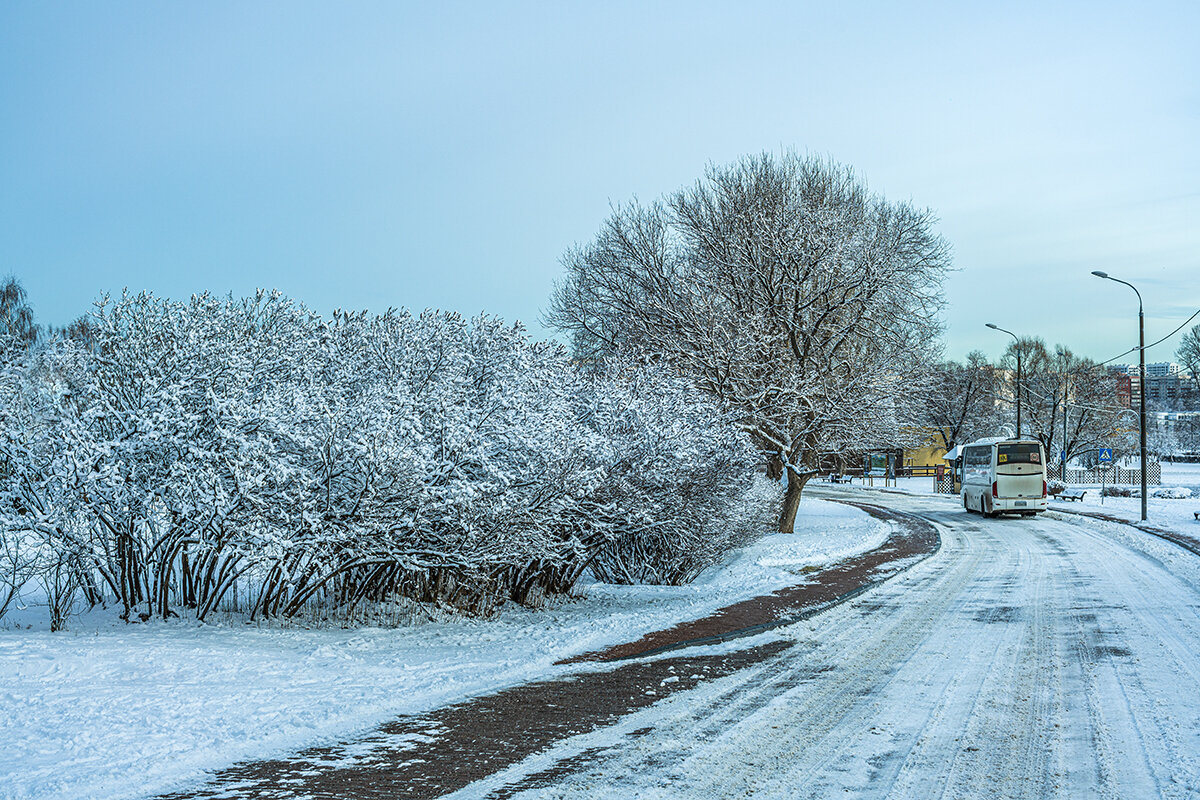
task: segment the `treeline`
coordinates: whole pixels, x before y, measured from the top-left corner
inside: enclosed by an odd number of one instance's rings
[[[1111,447],[1121,454],[1137,449],[1136,419],[1118,393],[1117,378],[1102,365],[1090,359],[1078,356],[1063,344],[1049,348],[1041,338],[1030,337],[1011,343],[999,363],[990,363],[982,352],[970,352],[965,363],[947,361],[931,366],[925,381],[913,392],[923,400],[921,424],[933,431],[933,443],[947,449],[982,437],[1017,433],[1016,408],[1019,395],[1022,409],[1021,435],[1040,439],[1047,454],[1057,461],[1059,452],[1065,450],[1068,460],[1093,454],[1098,447]],[[1017,383],[1017,350],[1021,352],[1021,381]]]
[[[520,328],[486,316],[469,320],[444,312],[318,315],[274,292],[240,300],[201,295],[181,303],[141,294],[101,302],[80,333],[35,343],[8,334],[0,344],[0,616],[31,587],[45,590],[53,629],[61,628],[75,603],[116,603],[127,620],[190,614],[202,620],[237,601],[251,618],[286,617],[398,598],[485,613],[506,600],[530,604],[543,595],[567,592],[589,567],[604,581],[685,583],[729,548],[753,470],[754,453],[723,411],[674,372],[617,357],[579,367],[558,344],[531,341]]]

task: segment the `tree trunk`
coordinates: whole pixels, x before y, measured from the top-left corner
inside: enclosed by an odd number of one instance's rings
[[[768,458],[766,471],[766,475],[769,480],[777,482],[782,479],[785,469],[785,463],[782,457],[777,453],[771,453]]]
[[[807,473],[803,475],[797,475],[796,471],[789,467],[787,471],[787,486],[781,510],[779,525],[779,533],[793,533],[795,519],[804,486],[814,473]]]

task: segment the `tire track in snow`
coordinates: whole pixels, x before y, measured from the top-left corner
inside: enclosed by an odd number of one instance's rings
[[[571,776],[515,795],[522,798],[578,798],[603,794],[647,798],[798,797],[983,798],[1010,797],[1198,797],[1193,763],[1200,752],[1200,687],[1194,654],[1200,651],[1199,596],[1193,576],[1177,576],[1156,560],[1087,527],[1050,519],[975,521],[959,512],[926,515],[946,525],[941,552],[894,581],[816,620],[786,629],[801,645],[775,657],[771,676],[748,669],[637,714],[638,736],[611,740],[606,752]],[[737,710],[747,713],[724,730],[721,725],[736,714],[711,711],[760,689],[767,701],[738,701]],[[688,738],[688,730],[701,730],[706,738]],[[790,682],[782,676],[792,673],[808,677]]]
[[[1103,572],[1109,585],[1118,586],[1124,602],[1118,605],[1096,603],[1109,617],[1082,631],[1081,642],[1088,657],[1089,695],[1097,705],[1096,714],[1107,722],[1099,731],[1104,751],[1111,754],[1113,782],[1126,787],[1138,783],[1141,793],[1155,793],[1165,797],[1194,797],[1200,794],[1200,783],[1194,763],[1199,741],[1193,723],[1191,742],[1181,737],[1173,703],[1168,701],[1181,685],[1200,691],[1200,670],[1197,666],[1195,644],[1200,638],[1200,618],[1194,607],[1174,608],[1161,601],[1163,597],[1177,596],[1195,585],[1155,571],[1155,580],[1147,580],[1148,570],[1130,567],[1140,559],[1156,566],[1162,564],[1155,557],[1116,547],[1107,538],[1092,532],[1092,546],[1082,556],[1090,558],[1096,570]],[[1170,682],[1161,681],[1162,669],[1148,672],[1138,668],[1152,656],[1157,663],[1170,669]],[[1102,700],[1107,696],[1121,700],[1119,705]],[[1136,759],[1129,758],[1130,752],[1141,755]]]
[[[798,774],[791,768],[798,753],[812,754],[851,708],[870,701],[868,686],[888,679],[894,664],[903,659],[919,642],[895,633],[899,629],[926,631],[971,577],[969,563],[947,574],[925,575],[919,564],[905,579],[919,584],[957,582],[956,591],[933,592],[932,603],[904,603],[884,609],[875,599],[880,589],[823,616],[819,622],[798,625],[800,642],[814,645],[803,656],[778,660],[774,667],[808,679],[777,695],[778,681],[761,687],[757,671],[750,670],[720,681],[710,689],[715,699],[699,707],[685,698],[669,701],[643,717],[654,717],[655,737],[661,744],[643,736],[634,750],[592,766],[575,792],[561,796],[584,797],[603,790],[613,796],[666,797],[722,797],[770,791],[773,777],[783,772],[789,775],[780,797],[825,796],[819,785],[811,795],[796,790],[837,753],[829,753],[806,765],[808,772]],[[763,696],[761,716],[805,719],[804,737],[798,740],[789,722],[767,726],[781,735],[754,735],[754,747],[748,747],[740,735],[745,716],[718,734],[697,755],[694,751],[699,738],[690,736],[692,731],[711,729],[713,719],[704,710],[721,704],[718,699],[738,692]],[[876,636],[866,637],[845,624],[845,616],[860,617],[864,609],[887,629]],[[665,789],[648,787],[638,782],[642,775],[678,773],[680,779]],[[736,774],[701,762],[733,758],[739,766]],[[543,796],[558,797],[556,790],[549,789]]]

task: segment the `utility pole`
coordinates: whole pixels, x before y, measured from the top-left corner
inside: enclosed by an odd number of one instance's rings
[[[1061,449],[1062,453],[1061,464],[1061,480],[1065,485],[1067,482],[1067,460],[1068,456],[1067,449],[1068,421],[1067,419],[1068,411],[1069,367],[1064,367],[1064,386],[1063,390],[1064,394],[1063,411],[1063,439]]]
[[[1013,337],[1016,343],[1017,368],[1016,389],[1016,405],[1017,427],[1016,438],[1021,439],[1021,390],[1022,386],[1021,363],[1021,342],[1015,333],[999,327],[991,323],[985,323],[986,327],[1002,332],[1006,333]]]
[[[1139,369],[1140,447],[1141,497],[1141,521],[1147,521],[1147,495],[1148,491],[1147,460],[1146,378],[1145,365],[1144,320],[1143,302],[1139,292],[1133,284],[1113,277],[1102,271],[1096,270],[1091,273],[1098,277],[1111,280],[1125,285],[1134,290],[1137,296],[1139,305]]]

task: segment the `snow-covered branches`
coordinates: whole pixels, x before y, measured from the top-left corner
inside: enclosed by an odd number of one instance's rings
[[[651,206],[632,204],[615,210],[593,242],[565,254],[566,277],[557,288],[548,321],[573,335],[579,356],[591,359],[623,347],[664,361],[735,412],[755,443],[779,462],[812,469],[824,453],[894,444],[898,419],[910,417],[905,387],[918,377],[937,349],[940,282],[950,263],[947,245],[934,233],[932,213],[870,195],[849,169],[816,158],[760,156],[708,170],[704,180]],[[790,530],[802,481],[791,481],[780,529]]]
[[[1180,339],[1180,343],[1175,355],[1184,366],[1195,386],[1196,392],[1200,396],[1200,324],[1188,330]]]
[[[1064,345],[1056,345],[1052,351],[1040,338],[1022,338],[1020,342],[1022,357],[1021,393],[1023,414],[1022,429],[1024,434],[1039,437],[1048,455],[1065,449],[1068,460],[1101,446],[1110,447],[1121,440],[1122,414],[1129,413],[1118,401],[1115,379],[1101,366],[1089,359],[1076,356]],[[1015,397],[1016,381],[1014,368],[1018,343],[1009,344],[1004,358],[1011,397]],[[1064,440],[1064,413],[1066,423]]]
[[[920,422],[933,433],[935,443],[948,451],[958,444],[997,434],[1003,415],[998,403],[1000,378],[995,367],[989,363],[980,351],[969,353],[966,364],[948,361],[932,366],[920,395],[923,401]]]
[[[399,597],[483,611],[506,599],[532,603],[540,594],[567,591],[598,556],[615,579],[686,581],[721,550],[725,528],[710,518],[746,488],[746,446],[714,404],[660,369],[623,363],[581,374],[558,345],[529,341],[521,328],[484,316],[468,321],[453,313],[336,314],[325,320],[277,293],[240,300],[197,295],[184,304],[138,294],[98,303],[86,344],[64,337],[23,352],[0,373],[0,565],[9,586],[0,589],[0,612],[28,580],[39,577],[60,623],[79,593],[92,603],[115,597],[127,619],[190,612],[202,619],[222,608],[238,608],[255,616],[293,616],[313,606],[351,608],[365,601]]]

